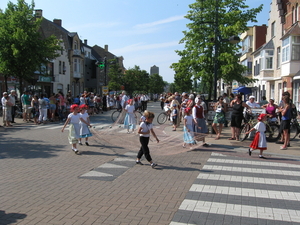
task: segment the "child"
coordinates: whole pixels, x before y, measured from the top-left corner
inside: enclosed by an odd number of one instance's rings
[[[135,108],[133,102],[132,98],[131,100],[130,98],[129,103],[125,108],[126,114],[124,121],[124,128],[127,128],[127,132],[128,134],[130,133],[129,131],[130,127],[132,129],[132,133],[134,133],[134,130],[136,126],[136,118],[137,116],[135,114]]]
[[[149,114],[148,113],[148,112],[146,109],[140,119],[140,123],[143,122],[145,122],[146,118],[145,115]]]
[[[92,134],[89,129],[88,126],[91,127],[90,123],[89,114],[87,112],[87,105],[84,104],[79,107],[81,112],[80,113],[81,118],[85,121],[85,123],[80,120],[79,125],[80,123],[80,132],[79,145],[82,145],[81,138],[85,138],[85,143],[88,147],[89,145],[88,140],[89,139],[87,138],[92,136]],[[88,124],[90,125],[87,125]]]
[[[192,144],[196,141],[194,140],[193,125],[193,117],[191,115],[191,108],[186,108],[185,110],[184,123],[184,135],[183,133],[184,142],[183,147],[185,148],[187,142],[190,146],[190,148],[192,148]]]
[[[155,116],[154,113],[148,111],[144,113],[146,118],[145,122],[142,122],[140,125],[138,132],[140,135],[140,140],[141,146],[139,151],[137,155],[136,164],[144,165],[142,164],[140,160],[144,154],[146,159],[150,164],[153,169],[157,164],[153,162],[151,156],[150,157],[150,152],[148,146],[150,135],[150,131],[155,138],[156,138],[158,144],[159,141],[153,129],[153,125],[152,123]]]
[[[78,139],[80,136],[80,127],[79,122],[80,120],[87,124],[88,125],[85,121],[81,119],[79,112],[78,114],[79,108],[80,107],[76,104],[73,104],[70,108],[71,113],[69,114],[67,119],[61,131],[63,132],[66,126],[70,121],[69,130],[69,134],[68,138],[69,142],[72,146],[72,150],[78,155],[81,153],[77,150],[76,145],[78,143]]]
[[[172,115],[173,127],[173,131],[176,131],[177,115],[178,115],[177,105],[175,103],[173,106]]]
[[[259,148],[260,152],[259,158],[265,158],[263,155],[263,151],[267,149],[266,138],[265,134],[266,128],[265,124],[263,122],[267,120],[267,114],[260,114],[258,118],[259,122],[251,129],[247,132],[245,133],[248,134],[254,130],[256,130],[257,131],[255,135],[254,139],[251,144],[249,149],[248,150],[248,154],[251,156],[252,151]]]

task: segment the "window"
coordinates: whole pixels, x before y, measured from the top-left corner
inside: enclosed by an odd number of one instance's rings
[[[292,60],[300,60],[300,36],[293,36],[292,39]]]
[[[276,65],[277,63],[276,67],[279,68],[280,68],[281,62],[280,64],[281,60],[281,49],[279,46],[277,49],[277,60]]]
[[[286,62],[290,60],[290,39],[289,37],[285,39],[282,42],[282,62]]]
[[[66,70],[65,62],[63,62],[63,74],[65,74]]]
[[[77,59],[74,59],[74,72],[77,72]]]
[[[275,35],[275,23],[274,21],[271,25],[271,37],[274,37]]]
[[[264,69],[273,69],[273,57],[274,51],[272,50],[266,50],[265,53],[265,64]]]
[[[294,18],[295,14],[295,11],[294,13],[295,9],[296,8],[292,7],[292,17],[291,15],[292,19],[292,24],[296,23],[295,22],[295,16]]]
[[[62,62],[60,60],[59,62],[59,74],[61,74],[62,73],[61,68],[61,66]]]
[[[270,86],[270,96],[271,98],[275,98],[275,85],[273,84],[271,85]]]
[[[295,7],[295,16],[294,14],[295,19],[294,19],[296,23],[298,20],[298,2]]]

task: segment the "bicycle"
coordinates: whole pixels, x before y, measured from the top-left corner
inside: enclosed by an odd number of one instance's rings
[[[273,142],[277,141],[280,137],[280,127],[276,122],[272,122],[269,120],[264,122],[266,126],[266,130],[265,134],[266,136],[266,140],[269,142]],[[257,122],[254,115],[247,112],[246,111],[245,122],[242,126],[239,138],[241,142],[247,139],[249,135],[247,132],[255,126]]]
[[[111,117],[112,121],[115,122],[119,117],[122,111],[122,108],[118,109],[116,109],[116,110],[112,112]],[[135,111],[135,112],[137,116],[137,121],[139,121],[142,115],[143,114],[139,111]],[[124,121],[118,121],[121,123]]]
[[[163,124],[169,119],[170,114],[170,110],[169,110],[162,112],[158,115],[157,120],[158,124],[162,125]]]
[[[295,119],[291,119],[290,132],[290,140],[294,140],[299,133],[300,135],[300,126],[298,121],[297,118],[293,118]]]

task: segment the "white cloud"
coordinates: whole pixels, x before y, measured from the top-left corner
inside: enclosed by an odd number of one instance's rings
[[[179,43],[178,42],[180,41],[170,41],[172,42],[157,43],[151,44],[147,44],[139,43],[123,47],[124,48],[114,49],[111,51],[115,53],[114,54],[120,55],[124,55],[128,53],[133,52],[149,50],[159,49],[172,47],[176,46],[180,47]]]
[[[174,22],[180,20],[185,19],[183,15],[179,15],[181,16],[176,16],[170,17],[166,19],[161,20],[152,22],[150,23],[138,24],[134,26],[134,28],[139,29],[143,29],[156,26],[158,25]]]

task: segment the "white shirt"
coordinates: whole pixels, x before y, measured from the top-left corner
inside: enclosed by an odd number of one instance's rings
[[[140,125],[140,127],[141,129],[142,127],[141,132],[146,132],[150,131],[153,127],[153,124],[146,124],[146,122],[142,122]],[[150,133],[148,134],[140,134],[140,136],[146,137],[150,137]]]
[[[83,113],[85,114],[79,113],[80,114],[80,118],[81,118],[87,122],[87,118],[89,118],[89,116],[87,112]],[[83,123],[80,119],[79,123]]]
[[[70,123],[73,124],[79,124],[80,119],[81,117],[79,112],[77,115],[76,115],[72,113],[71,112],[68,116],[69,119],[70,117]]]
[[[9,98],[10,102],[14,105],[12,106],[15,106],[15,96],[10,94],[9,93],[10,100]]]
[[[196,109],[197,111],[196,107],[200,108],[202,106],[197,105],[194,105],[196,106],[192,108],[192,115],[194,119],[197,118],[196,115]],[[204,108],[203,110],[203,117],[205,120]],[[203,108],[204,107],[202,107],[202,108]]]
[[[127,110],[128,113],[133,113],[135,109],[134,105],[126,105],[125,110]]]
[[[251,108],[260,108],[260,105],[259,104],[255,102],[251,103],[252,102],[248,101],[245,103]]]
[[[122,108],[125,108],[126,104],[127,104],[128,99],[129,98],[125,95],[122,96],[121,104]],[[124,105],[125,103],[125,106]]]

